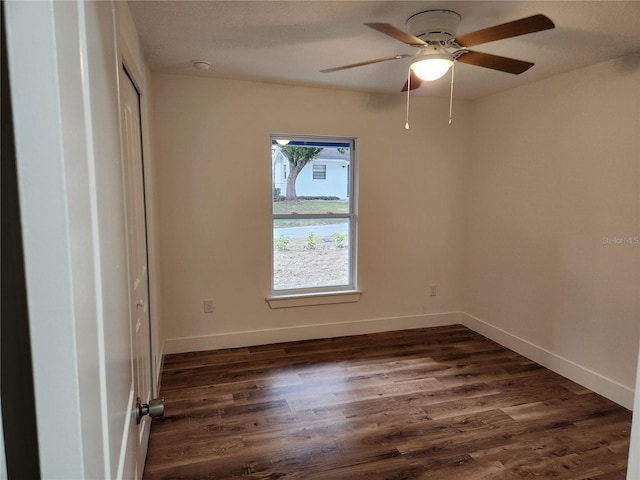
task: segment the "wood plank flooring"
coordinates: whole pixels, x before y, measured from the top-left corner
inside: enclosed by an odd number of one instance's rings
[[[165,399],[165,416],[153,422],[144,479],[298,479],[335,480],[380,479],[495,480],[523,478],[625,480],[632,412],[459,325],[452,326],[165,356],[161,392]]]

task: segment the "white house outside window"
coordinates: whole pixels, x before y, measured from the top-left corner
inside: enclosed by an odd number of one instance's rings
[[[356,287],[356,238],[357,232],[355,182],[356,169],[355,142],[354,138],[291,136],[274,135],[271,140],[272,184],[272,218],[273,226],[272,249],[272,296],[354,291]],[[290,141],[285,145],[281,144],[283,139]]]

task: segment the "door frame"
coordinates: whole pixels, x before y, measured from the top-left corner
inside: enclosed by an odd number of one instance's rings
[[[92,200],[96,193],[92,182],[70,188],[68,174],[88,178],[93,158],[89,158],[87,105],[83,94],[85,87],[79,59],[86,53],[86,42],[81,40],[82,13],[77,5],[52,2],[5,2],[7,41],[17,159],[35,394],[41,474],[45,478],[103,478],[111,474],[107,461],[106,420],[103,413],[91,417],[82,413],[90,406],[101,413],[104,372],[103,346],[100,337],[101,323],[96,306],[101,300],[95,285],[99,266],[94,235]],[[74,244],[73,231],[88,231],[90,239],[81,247]],[[63,127],[71,123],[77,126],[76,135],[70,137]],[[71,216],[68,208],[72,203],[78,208]],[[78,323],[84,315],[92,321]],[[39,62],[24,62],[28,58],[37,58]],[[79,346],[79,336],[85,343]],[[59,441],[64,431],[64,442]]]
[[[2,233],[0,295],[2,299],[0,317],[0,386],[2,415],[0,415],[0,480],[6,480],[9,473],[35,479],[40,478],[32,363],[22,237],[21,228],[16,155],[15,150],[5,26],[4,2],[0,5],[1,27],[1,93],[2,115],[1,119],[2,139],[2,151],[0,163],[1,227]],[[4,436],[10,439],[5,450]]]
[[[129,478],[131,470],[129,425],[136,422],[121,393],[130,359],[128,297],[126,266],[126,245],[122,185],[118,87],[119,59],[126,43],[119,34],[120,5],[110,2],[62,2],[50,0],[39,2],[4,2],[16,149],[30,329],[40,465],[42,478]],[[156,276],[151,258],[149,274]],[[129,72],[134,70],[135,62],[128,63]]]

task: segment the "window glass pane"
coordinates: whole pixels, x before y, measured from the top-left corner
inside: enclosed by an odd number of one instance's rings
[[[350,285],[349,251],[350,247],[349,236],[349,218],[317,219],[300,219],[274,220],[273,273],[274,290],[280,290]]]
[[[273,214],[349,213],[350,182],[350,167],[351,147],[349,143],[290,140],[286,145],[282,145],[284,139],[272,140],[272,180]]]

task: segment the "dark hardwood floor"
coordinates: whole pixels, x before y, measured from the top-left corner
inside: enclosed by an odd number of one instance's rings
[[[315,479],[319,480],[394,479],[476,480],[481,479],[625,479],[631,420],[631,412],[460,325],[165,356],[161,393],[166,399],[165,417],[153,420],[144,479]]]

